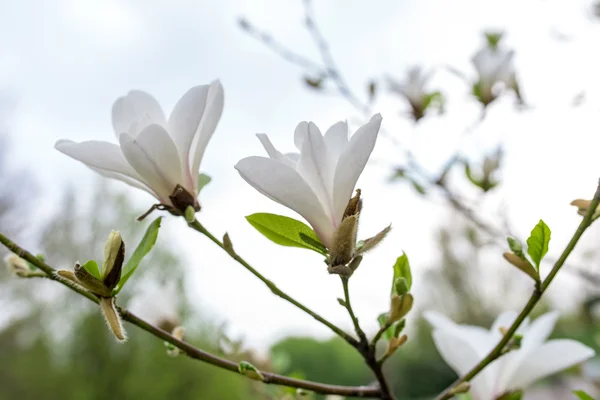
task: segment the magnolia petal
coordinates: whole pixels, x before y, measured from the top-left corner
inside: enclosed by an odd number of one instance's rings
[[[332,161],[334,165],[336,165],[340,155],[348,144],[348,126],[347,121],[341,121],[336,123],[327,130],[324,136],[324,140],[327,148],[328,156]]]
[[[255,134],[261,142],[265,150],[269,156],[271,158],[284,163],[295,169],[296,162],[289,157],[283,154],[275,148],[266,134]]]
[[[296,170],[280,161],[264,157],[252,156],[240,160],[235,167],[244,180],[265,196],[295,211],[308,221],[326,247],[330,247],[333,240],[333,228],[318,199],[313,191]]]
[[[372,117],[370,121],[357,130],[350,140],[344,151],[340,156],[335,171],[333,189],[333,216],[336,221],[341,220],[345,209],[351,196],[357,181],[365,166],[375,145],[382,119],[381,114],[377,114]]]
[[[296,147],[299,151],[302,151],[303,143],[304,139],[308,134],[308,122],[304,121],[301,121],[297,126],[294,133],[294,143]]]
[[[456,323],[444,315],[436,311],[424,311],[423,316],[428,323],[435,329],[448,330],[455,329],[459,326]]]
[[[332,202],[333,166],[331,166],[327,158],[327,149],[320,131],[314,123],[310,122],[306,127],[308,129],[299,131],[299,140],[302,144],[302,148],[300,154],[300,158],[296,166],[296,170],[308,184],[317,196],[323,206],[323,208],[336,227],[341,221],[341,217],[338,219],[333,219],[332,208]]]
[[[125,97],[121,97],[114,102],[112,110],[112,123],[117,137],[122,133],[128,133],[134,137],[147,126],[153,123],[166,126],[166,120],[162,109],[159,104],[153,96],[143,91],[135,90],[129,92]]]
[[[135,139],[127,134],[121,134],[119,138],[123,153],[129,163],[158,195],[162,202],[170,205],[169,196],[173,191],[179,180],[169,180],[176,175],[175,170],[179,165],[179,158],[173,144],[168,142],[164,137],[165,134],[168,140],[170,140],[168,135],[160,125],[150,125]]]
[[[97,173],[105,177],[121,181],[131,186],[145,191],[157,199],[159,195],[155,192],[144,183],[125,175],[116,172],[104,170],[88,166],[91,169]]]
[[[558,319],[559,314],[556,310],[552,312],[549,312],[539,317],[533,322],[531,324],[524,335],[523,339],[521,343],[521,348],[534,347],[542,345],[549,337]]]
[[[223,91],[219,80],[207,85],[196,86],[188,90],[176,104],[170,117],[168,123],[171,136],[180,154],[182,170],[186,172],[186,184],[195,187],[201,158],[219,120],[223,109]]]
[[[568,339],[550,340],[529,354],[520,364],[514,374],[511,380],[507,382],[507,390],[523,389],[539,379],[553,374],[582,362],[594,356],[596,352],[591,348],[586,346],[576,341]]]
[[[192,183],[196,185],[202,158],[206,148],[220,120],[224,106],[224,92],[220,81],[216,80],[210,86],[205,110],[197,131],[192,142],[190,153],[191,165]]]

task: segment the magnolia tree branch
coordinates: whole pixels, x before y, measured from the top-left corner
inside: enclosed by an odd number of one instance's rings
[[[231,257],[264,283],[270,289],[272,293],[287,301],[306,313],[327,327],[355,348],[359,346],[359,342],[354,338],[335,325],[308,308],[278,288],[273,282],[266,278],[235,252],[231,243],[225,243],[213,236],[199,221],[195,220],[187,225],[204,235],[217,245],[228,253]],[[225,237],[229,240],[228,236]]]
[[[219,368],[240,374],[238,363],[225,359],[199,349],[142,319],[124,308],[118,307],[119,312],[124,320],[171,344],[176,347],[189,357],[209,364]],[[380,389],[374,386],[345,386],[324,384],[312,381],[296,379],[264,371],[258,371],[264,383],[303,389],[321,394],[331,394],[345,396],[367,398],[383,398]],[[0,243],[17,255],[32,264],[45,273],[45,277],[62,284],[81,295],[98,304],[98,298],[84,289],[57,275],[55,269],[29,252],[20,247],[0,232]]]
[[[593,217],[597,207],[600,202],[600,181],[597,189],[586,213],[571,239],[547,276],[542,282],[537,282],[530,298],[516,319],[503,336],[497,345],[491,350],[487,356],[483,359],[467,373],[436,397],[436,400],[450,399],[453,395],[453,389],[463,382],[468,382],[474,378],[490,364],[504,354],[506,346],[512,338],[521,324],[532,311],[553,280],[564,265],[568,257],[584,233],[593,221]]]

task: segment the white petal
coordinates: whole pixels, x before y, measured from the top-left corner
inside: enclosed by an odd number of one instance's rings
[[[156,125],[150,125],[140,133],[136,139],[133,138],[127,134],[121,134],[120,139],[121,147],[124,155],[129,163],[159,195],[163,203],[169,204],[168,198],[178,183],[182,184],[179,156],[174,144],[168,134],[162,126]]]
[[[295,161],[284,155],[274,147],[266,134],[256,134],[257,138],[258,137],[270,158],[280,161],[293,168],[295,168],[297,159]]]
[[[303,143],[305,137],[308,136],[308,122],[304,121],[301,121],[297,126],[294,133],[294,141],[296,148],[300,151],[302,151]]]
[[[348,125],[346,121],[340,121],[335,124],[328,129],[324,136],[324,140],[327,148],[328,154],[334,164],[337,164],[337,159],[338,161],[340,155],[348,144]]]
[[[423,316],[432,327],[436,329],[448,330],[451,329],[456,329],[458,325],[453,321],[444,315],[436,311],[424,311]]]
[[[509,390],[525,388],[539,379],[553,374],[568,368],[586,360],[594,356],[596,351],[576,341],[568,339],[550,340],[529,354],[529,355],[519,366],[516,372],[508,383],[507,389]]]
[[[207,102],[203,117],[199,125],[198,130],[191,145],[190,156],[191,162],[190,166],[192,175],[193,184],[196,185],[202,158],[206,148],[215,130],[223,112],[224,104],[224,92],[221,83],[217,80],[210,85]]]
[[[356,183],[366,164],[375,145],[382,118],[380,114],[375,114],[368,123],[359,128],[352,137],[346,148],[339,158],[335,171],[333,197],[333,213],[335,221],[340,221],[344,211],[352,195]]]
[[[80,143],[76,143],[68,140],[60,140],[55,144],[55,148],[61,152],[85,164],[90,168],[104,176],[122,181],[130,185],[144,190],[156,197],[156,193],[151,190],[145,183],[142,178],[127,162],[120,149],[117,145],[111,143],[99,141],[89,141]]]
[[[464,375],[482,359],[466,338],[462,338],[447,331],[441,330],[436,330],[433,334],[433,338],[437,349],[444,361],[460,376]],[[493,389],[489,371],[485,370],[471,382],[471,390],[475,398],[481,400],[492,400],[492,393]],[[495,369],[494,363],[487,368]]]
[[[537,318],[529,327],[525,333],[521,344],[521,348],[532,346],[538,347],[545,342],[553,330],[559,315],[558,311],[554,311],[545,314]]]
[[[122,133],[128,133],[134,137],[147,126],[153,123],[166,126],[166,120],[163,112],[159,104],[154,97],[147,93],[142,91],[135,90],[128,93],[127,96],[119,98],[114,104],[112,110],[112,123],[117,137]]]
[[[182,168],[186,173],[187,185],[191,184],[195,186],[200,162],[204,151],[220,118],[223,107],[223,91],[219,80],[209,85],[196,86],[188,90],[176,104],[169,119],[169,131],[181,157]]]
[[[337,220],[333,220],[332,211],[332,200],[333,170],[334,166],[329,163],[326,145],[319,129],[314,123],[309,122],[306,130],[301,130],[299,134],[299,141],[303,145],[300,154],[300,158],[296,166],[296,170],[308,184],[317,196],[333,225],[336,226],[341,222],[341,218]]]
[[[285,164],[269,158],[253,156],[242,159],[235,166],[243,179],[260,192],[271,199],[295,211],[308,221],[326,247],[330,247],[333,240],[333,228],[326,215],[317,197],[297,171]]]

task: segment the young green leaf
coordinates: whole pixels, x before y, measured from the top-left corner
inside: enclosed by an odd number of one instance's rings
[[[572,392],[575,395],[581,400],[595,400],[594,398],[584,391],[582,390],[576,390]]]
[[[538,224],[533,229],[530,236],[527,240],[528,249],[528,253],[531,258],[539,271],[539,267],[542,259],[548,251],[548,247],[551,236],[551,232],[549,227],[545,224],[543,220],[540,220]]]
[[[89,260],[84,264],[82,266],[84,269],[97,279],[102,280],[97,262],[93,260]]]
[[[267,238],[277,244],[284,246],[304,248],[315,251],[323,255],[327,255],[326,249],[321,243],[315,232],[308,226],[302,222],[289,217],[267,213],[256,213],[246,217],[249,223],[262,234]]]
[[[395,291],[395,286],[396,282],[399,278],[403,278],[406,280],[406,284],[409,291],[412,285],[412,276],[409,262],[408,258],[404,252],[403,255],[397,258],[396,262],[393,267],[394,271],[393,283],[392,288],[392,293],[396,292]]]
[[[156,242],[157,239],[162,217],[159,217],[152,222],[148,227],[142,239],[133,253],[123,268],[121,278],[114,291],[114,294],[118,294],[129,278],[130,278],[137,268],[139,264],[152,248]]]
[[[525,256],[523,251],[523,247],[521,243],[518,240],[511,237],[507,237],[507,241],[510,249],[514,254],[521,258],[525,259]]]
[[[202,173],[200,173],[198,177],[197,186],[197,192],[200,193],[200,192],[207,184],[211,182],[212,178],[209,176]]]

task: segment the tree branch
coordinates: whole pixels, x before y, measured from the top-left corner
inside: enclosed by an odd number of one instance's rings
[[[327,327],[351,345],[356,348],[359,346],[359,342],[354,338],[335,325],[308,308],[278,288],[273,282],[266,278],[241,257],[231,249],[226,248],[223,242],[218,239],[213,235],[199,222],[196,219],[194,222],[187,224],[193,229],[204,235],[217,245],[228,253],[231,257],[264,283],[270,289],[272,293],[287,301],[306,313]]]
[[[117,307],[123,319],[178,348],[189,357],[235,373],[239,374],[238,363],[225,359],[199,349],[184,341],[180,340],[163,330],[142,319],[126,309]],[[303,389],[322,394],[330,394],[366,398],[381,398],[381,389],[371,386],[345,386],[324,384],[316,382],[292,378],[264,371],[259,371],[264,378],[263,383]],[[100,302],[97,297],[78,286],[58,276],[55,269],[29,252],[20,247],[0,232],[0,242],[12,252],[34,265],[46,274],[49,279],[56,281],[66,286],[70,289],[96,303]]]
[[[463,382],[467,382],[471,380],[483,370],[491,363],[502,356],[506,345],[511,339],[525,318],[529,315],[562,267],[585,231],[592,223],[593,216],[600,201],[600,181],[586,214],[566,247],[548,275],[540,284],[536,286],[529,300],[523,309],[497,345],[490,351],[486,357],[482,360],[467,373],[436,397],[436,400],[444,400],[452,397],[451,390]]]

